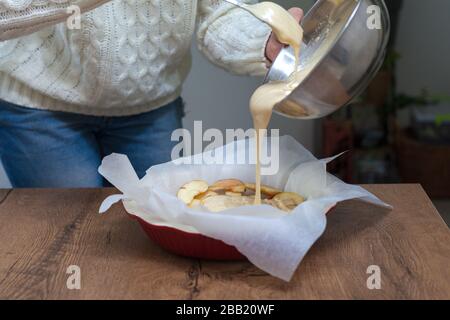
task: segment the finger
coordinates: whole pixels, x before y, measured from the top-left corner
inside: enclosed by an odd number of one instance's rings
[[[295,19],[300,22],[304,15],[304,11],[302,9],[297,7],[294,7],[288,10]]]
[[[278,41],[277,37],[272,33],[268,41],[266,48],[266,56],[271,62],[274,61],[282,49],[284,45]],[[298,21],[299,21],[303,18],[304,14],[303,10],[301,8],[295,7],[288,10],[293,17]]]
[[[283,43],[282,45],[277,39],[276,36],[272,33],[268,41],[266,49],[266,55],[269,60],[272,61],[277,57],[283,47]]]

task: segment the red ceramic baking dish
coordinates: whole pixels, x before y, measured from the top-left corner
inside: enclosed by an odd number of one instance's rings
[[[178,225],[176,226],[163,223],[151,223],[147,222],[133,214],[136,209],[131,202],[124,201],[124,206],[131,218],[137,220],[149,238],[164,249],[170,252],[178,255],[187,257],[211,260],[246,260],[246,257],[241,254],[234,246],[231,246],[219,240],[208,237],[197,232],[191,227]],[[332,210],[331,208],[328,213]]]
[[[140,218],[136,218],[139,223],[150,239],[166,250],[175,254],[188,257],[211,260],[245,260],[246,258],[233,246],[228,245],[222,241],[211,238],[198,233],[193,233],[187,232],[171,227],[154,225],[146,222]]]

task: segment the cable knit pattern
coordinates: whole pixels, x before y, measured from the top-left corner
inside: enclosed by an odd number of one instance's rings
[[[157,108],[174,100],[180,95],[182,84],[190,70],[190,45],[197,21],[198,29],[197,37],[200,50],[215,64],[237,74],[261,75],[267,70],[264,50],[270,31],[268,27],[246,12],[217,0],[188,1],[184,0],[114,0],[110,1],[82,0],[0,0],[0,74],[0,98],[13,103],[34,108],[64,111],[101,116],[114,116],[138,114]],[[82,11],[81,30],[71,30],[66,26],[67,6],[76,4]]]

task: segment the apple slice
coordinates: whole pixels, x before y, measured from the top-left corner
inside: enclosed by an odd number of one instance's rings
[[[225,195],[233,197],[242,197],[242,193],[232,192],[233,191],[229,191],[225,192]]]
[[[209,190],[214,191],[230,191],[236,193],[241,193],[245,192],[245,185],[242,181],[235,179],[228,179],[224,180],[221,180],[217,181],[212,185],[210,186]]]
[[[291,211],[297,207],[299,205],[305,201],[305,199],[301,196],[296,193],[290,192],[283,192],[274,196],[272,200],[273,204],[280,209],[286,211]]]
[[[270,198],[272,198],[278,194],[283,192],[282,191],[278,189],[270,187],[266,185],[261,185],[261,193],[262,193],[266,195]],[[256,185],[252,183],[246,183],[245,185],[247,189],[254,191],[256,191]]]
[[[208,189],[208,184],[206,181],[200,180],[195,180],[188,183],[187,183],[180,188],[177,194],[177,197],[186,204],[190,205],[194,198],[200,194],[206,192]]]
[[[229,209],[247,205],[251,205],[255,202],[251,197],[243,196],[237,196],[220,195],[216,196],[212,196],[202,201],[203,206],[207,209],[212,212],[218,212],[223,211]]]
[[[194,198],[190,204],[189,205],[190,208],[197,208],[201,206],[201,201],[197,199]]]
[[[218,212],[226,210],[230,208],[230,197],[225,195],[219,195],[215,196],[209,197],[203,200],[202,201],[202,205],[208,210],[212,212]]]
[[[207,198],[213,196],[215,196],[220,195],[218,193],[213,191],[208,190],[205,192],[201,193],[194,198],[197,199],[201,201]]]

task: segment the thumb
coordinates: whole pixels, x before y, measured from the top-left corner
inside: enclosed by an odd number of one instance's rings
[[[304,11],[300,8],[296,7],[294,7],[288,10],[288,11],[299,23],[301,19],[302,19],[304,15]]]

